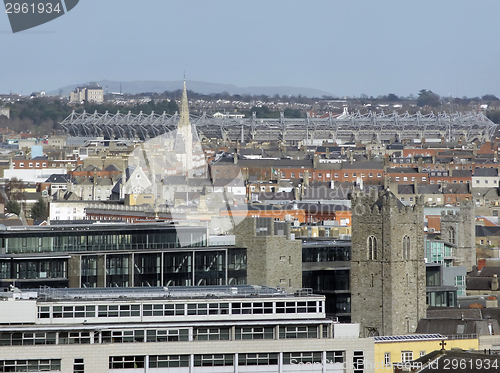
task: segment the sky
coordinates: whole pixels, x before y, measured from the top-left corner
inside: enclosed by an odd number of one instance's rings
[[[0,93],[14,92],[24,94],[42,90],[51,91],[67,85],[107,79],[121,81],[150,80],[173,81],[181,80],[185,73],[188,80],[248,86],[286,86],[316,88],[339,96],[376,96],[390,93],[405,96],[427,89],[444,96],[470,97],[494,94],[500,97],[500,51],[498,17],[500,13],[500,0],[428,0],[412,1],[390,0],[175,0],[81,0],[75,8],[63,16],[33,29],[12,34],[6,13],[0,15]]]

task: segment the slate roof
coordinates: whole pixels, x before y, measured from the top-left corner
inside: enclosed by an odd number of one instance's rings
[[[382,162],[370,161],[361,161],[359,162],[353,162],[352,164],[348,162],[344,162],[342,165],[342,169],[370,169],[379,170],[384,169],[383,163]]]
[[[120,171],[121,173],[121,169],[119,169],[116,165],[112,164],[108,165],[105,169],[105,171],[110,172],[116,171]]]
[[[65,174],[53,174],[48,177],[45,182],[52,183],[65,184],[70,182],[72,183],[76,183],[76,180],[69,175]]]
[[[488,324],[491,323],[495,334],[500,333],[500,326],[497,320],[470,319],[460,318],[455,319],[451,318],[423,318],[418,323],[416,333],[428,334],[433,333],[438,333],[444,335],[469,334],[490,335],[489,331]]]
[[[494,168],[476,168],[474,171],[474,177],[493,177],[498,176],[498,169]]]
[[[476,237],[481,237],[496,236],[500,235],[500,227],[486,226],[475,225],[475,229]]]
[[[402,185],[398,185],[398,194],[412,195],[415,194],[415,186],[412,184],[404,184]]]

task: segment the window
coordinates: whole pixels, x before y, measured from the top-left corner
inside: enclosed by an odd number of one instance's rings
[[[348,173],[344,173],[344,177],[347,178],[348,177]]]
[[[422,177],[422,181],[426,181],[426,177]]]
[[[234,366],[234,355],[230,354],[204,354],[202,355],[194,355],[194,367],[211,366]]]
[[[384,363],[385,367],[390,367],[391,365],[391,356],[390,352],[388,353],[384,353]]]
[[[456,276],[455,279],[455,285],[457,286],[461,286],[465,285],[465,276]]]
[[[334,178],[338,178],[338,173],[335,173],[334,176]]]
[[[303,178],[303,173],[301,172],[299,172],[299,178]]]
[[[353,177],[356,177],[358,175],[355,173],[353,173]]]
[[[453,228],[451,227],[449,227],[448,232],[448,242],[454,244],[455,244],[455,232]]]
[[[403,181],[407,181],[407,177],[403,177]]]
[[[364,371],[364,355],[363,351],[354,351],[353,354],[353,365],[354,369],[353,372],[356,373],[363,373]]]
[[[318,178],[322,178],[322,173],[318,173]]]
[[[74,359],[73,368],[73,373],[84,373],[84,359]]]
[[[377,240],[375,236],[369,236],[367,240],[367,259],[370,260],[377,260]]]
[[[321,363],[322,359],[322,352],[283,352],[283,364],[287,365],[290,364],[301,364]]]
[[[189,367],[189,355],[153,355],[149,357],[149,368],[159,368],[180,367]]]
[[[398,181],[399,181],[400,178],[399,177],[395,177],[395,180]]]
[[[334,363],[345,363],[345,351],[327,351],[326,354],[326,361],[331,364]]]
[[[318,330],[317,326],[280,326],[279,334],[279,338],[282,339],[308,338],[317,338],[318,334]]]
[[[229,340],[229,328],[197,328],[194,330],[194,334],[193,336],[194,340]]]
[[[243,366],[267,365],[278,365],[278,353],[256,353],[252,354],[238,354],[238,365]]]
[[[129,369],[144,368],[145,356],[109,356],[109,369]]]
[[[422,357],[426,355],[426,351],[420,351],[419,356]]]
[[[235,327],[235,340],[254,339],[274,339],[274,327]]]
[[[189,337],[189,329],[153,329],[149,330],[146,330],[146,342],[167,342],[184,341],[188,341]]]
[[[377,178],[381,178],[381,173],[377,173]]]
[[[295,172],[291,172],[291,178],[294,179],[295,177]]]
[[[402,351],[401,354],[401,362],[409,362],[413,360],[413,352],[411,351]]]
[[[409,260],[410,258],[411,251],[410,250],[410,237],[406,235],[403,239],[403,248],[402,246],[403,253],[403,260]]]
[[[369,173],[369,177],[372,178],[373,177],[373,173]]]
[[[58,373],[61,369],[61,359],[41,359],[39,360],[0,360],[0,372],[23,372],[58,371]]]

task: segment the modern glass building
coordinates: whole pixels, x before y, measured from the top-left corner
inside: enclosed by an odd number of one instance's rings
[[[152,286],[232,285],[246,284],[246,249],[224,246],[208,246],[208,237],[207,228],[203,226],[182,226],[170,223],[145,223],[143,224],[80,224],[60,226],[28,227],[24,228],[12,227],[0,229],[0,287],[7,287],[11,285],[21,288],[44,286],[86,288],[105,287]]]

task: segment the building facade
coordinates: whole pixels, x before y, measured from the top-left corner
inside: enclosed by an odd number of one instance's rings
[[[139,292],[135,289],[85,289],[38,290],[33,292],[15,292],[1,293],[0,312],[0,371],[8,372],[31,371],[113,373],[135,373],[276,372],[368,373],[373,371],[366,362],[374,362],[374,338],[359,338],[359,325],[335,323],[325,315],[324,297],[310,294],[291,295],[276,289],[254,286],[227,287],[151,288]]]

